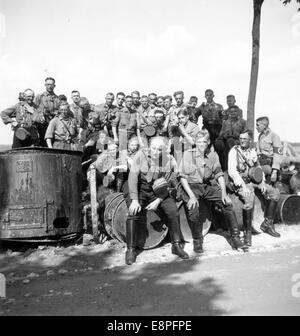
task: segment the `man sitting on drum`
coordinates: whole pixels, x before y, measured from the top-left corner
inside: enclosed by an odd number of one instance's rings
[[[231,233],[232,247],[236,249],[244,249],[244,245],[240,240],[237,220],[234,212],[231,200],[227,194],[224,177],[220,164],[218,155],[216,152],[209,149],[210,140],[208,132],[200,131],[195,139],[196,148],[185,151],[179,167],[180,176],[183,189],[182,197],[188,222],[190,227],[193,239],[193,248],[196,253],[203,253],[203,223],[200,216],[199,199],[212,202],[222,210],[224,217],[230,228]],[[216,180],[218,181],[218,186],[213,183]]]
[[[255,191],[260,191],[267,201],[267,203],[264,220],[260,227],[262,231],[276,237],[280,237],[279,233],[275,231],[274,222],[275,211],[280,194],[277,189],[265,183],[265,177],[261,167],[258,161],[258,157],[255,149],[250,147],[253,139],[253,132],[247,129],[241,133],[239,139],[240,144],[233,147],[229,152],[228,165],[228,173],[233,185],[235,192],[244,203],[243,208],[244,241],[247,246],[251,246],[251,231],[253,214]]]
[[[179,213],[174,199],[170,197],[168,189],[168,179],[172,173],[178,174],[176,160],[166,152],[167,142],[163,137],[153,137],[151,141],[149,150],[145,149],[139,150],[134,157],[132,165],[129,174],[128,182],[124,187],[124,196],[129,209],[128,216],[126,223],[126,241],[127,245],[126,258],[126,264],[131,264],[136,261],[137,253],[136,249],[138,237],[137,238],[138,227],[146,222],[146,212],[149,210],[155,211],[159,210],[166,216],[172,243],[172,253],[177,255],[183,259],[188,259],[189,257],[182,247],[182,235],[180,227],[180,222]]]

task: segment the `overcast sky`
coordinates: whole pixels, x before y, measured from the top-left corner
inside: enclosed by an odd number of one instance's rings
[[[0,111],[18,102],[18,93],[29,87],[37,93],[44,92],[44,77],[51,76],[56,79],[56,94],[66,94],[70,101],[70,91],[77,89],[93,103],[98,104],[104,101],[105,92],[129,92],[138,89],[143,95],[153,91],[159,94],[172,94],[176,90],[184,90],[186,99],[195,94],[202,103],[206,87],[215,90],[215,101],[226,107],[226,95],[232,93],[236,95],[238,105],[246,112],[251,58],[252,0],[125,0],[88,0],[84,1],[72,0],[47,1],[43,0],[0,0]],[[256,116],[269,115],[271,122],[271,128],[279,134],[283,140],[300,141],[299,127],[300,123],[300,16],[294,4],[284,7],[279,0],[265,0],[262,10],[260,68],[256,107]],[[0,144],[11,143],[12,135],[11,129],[0,121]]]

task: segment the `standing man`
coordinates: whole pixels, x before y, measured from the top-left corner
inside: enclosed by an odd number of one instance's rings
[[[115,97],[113,93],[107,93],[105,98],[106,102],[95,106],[95,110],[99,115],[100,120],[102,120],[104,125],[104,128],[107,133],[109,137],[113,137],[112,127],[112,123],[115,118],[116,118],[117,112],[118,111],[117,107],[113,104]]]
[[[44,138],[47,127],[49,123],[54,117],[57,113],[60,103],[59,97],[54,93],[55,83],[55,79],[51,77],[47,77],[45,80],[46,91],[42,94],[38,94],[35,99],[35,103],[38,109],[43,115],[45,120],[43,124],[39,124],[38,129],[40,140],[40,146],[46,147],[47,145]]]
[[[243,118],[243,111],[236,105],[236,101],[235,96],[231,94],[226,97],[228,107],[229,108],[224,111],[223,118],[225,120],[227,120],[229,116],[229,109],[233,106],[237,106],[238,110],[238,118]]]
[[[280,165],[282,161],[283,154],[283,150],[281,141],[279,136],[272,131],[269,127],[269,117],[261,117],[256,120],[256,128],[259,134],[258,140],[256,146],[259,161],[266,177],[267,182],[275,183],[278,178],[278,173],[280,169]]]
[[[141,104],[140,99],[140,92],[136,90],[132,92],[131,95],[133,99],[133,107],[136,111],[138,109]]]
[[[175,200],[170,197],[167,188],[168,187],[167,176],[171,173],[178,173],[176,162],[174,158],[166,153],[166,144],[163,138],[155,137],[151,141],[149,152],[145,150],[138,151],[134,157],[132,165],[129,174],[128,182],[124,188],[124,195],[129,210],[126,225],[126,238],[127,248],[125,260],[130,265],[136,261],[137,253],[136,249],[138,226],[141,225],[141,221],[146,221],[146,214],[148,210],[158,211],[162,211],[167,218],[167,226],[168,224],[172,245],[172,253],[183,259],[189,259],[188,255],[183,249],[181,245],[182,239],[182,235],[180,227],[180,219]]]
[[[200,110],[197,108],[196,107],[198,103],[198,98],[195,96],[191,96],[189,101],[187,105],[187,106],[189,113],[189,120],[192,122],[197,124],[198,123],[199,113],[200,115]]]
[[[89,114],[85,112],[81,105],[80,107],[81,101],[80,91],[74,90],[71,93],[71,98],[73,102],[70,106],[70,110],[73,114],[74,119],[75,118],[78,130],[79,130],[78,139],[80,142],[83,130],[87,128],[88,121],[87,123],[88,115]]]
[[[1,117],[4,124],[11,124],[12,130],[14,131],[12,148],[26,147],[32,145],[39,146],[39,139],[38,135],[37,126],[38,125],[44,122],[43,115],[39,114],[34,103],[34,90],[28,89],[19,95],[19,103],[10,108],[8,108],[1,112]]]
[[[228,110],[228,115],[229,115],[228,119],[223,121],[222,127],[219,135],[215,142],[215,149],[219,155],[221,166],[223,171],[227,171],[228,165],[228,154],[230,149],[234,146],[239,144],[239,137],[241,133],[246,129],[246,121],[239,117],[239,110],[238,106],[232,105]]]
[[[244,248],[244,244],[240,241],[238,225],[231,201],[226,192],[226,187],[224,177],[217,153],[209,151],[208,147],[210,142],[209,137],[206,132],[201,131],[196,138],[196,147],[184,152],[179,168],[183,190],[182,196],[189,226],[190,226],[194,243],[194,251],[197,253],[203,253],[203,224],[200,219],[198,199],[213,202],[221,208],[225,219],[229,226],[231,233],[232,243],[232,247],[236,249]],[[211,182],[214,179],[218,181],[218,185],[212,185]]]
[[[49,148],[70,150],[74,150],[76,141],[75,140],[78,134],[78,131],[76,121],[73,117],[68,104],[61,104],[59,108],[59,112],[57,116],[51,120],[48,126],[45,134],[45,138],[47,145]]]
[[[122,92],[118,92],[116,96],[116,107],[118,111],[119,111],[124,108],[125,94]]]
[[[155,113],[156,108],[152,108],[149,103],[148,97],[144,94],[141,98],[141,104],[137,111],[138,112],[137,117],[137,127],[139,130],[140,135],[139,138],[138,136],[140,145],[148,147],[148,140],[147,135],[144,131],[145,127],[150,126],[154,126],[155,121],[155,116],[154,111]]]
[[[148,96],[149,103],[152,108],[155,108],[156,106],[157,98],[157,94],[155,93],[150,93]]]
[[[134,135],[139,135],[139,130],[137,130],[137,112],[133,108],[133,101],[132,97],[128,95],[125,101],[125,107],[116,113],[116,118],[112,122],[112,130],[115,143],[119,145],[119,151],[121,155],[122,150],[125,156],[125,150],[127,153],[127,147],[129,138]]]
[[[200,109],[200,113],[198,114],[202,115],[203,121],[203,125],[208,131],[210,135],[210,140],[213,145],[221,130],[223,119],[223,109],[222,105],[214,102],[213,97],[214,99],[214,94],[213,90],[209,89],[208,88],[205,92],[206,103],[204,102],[201,104]]]
[[[240,144],[233,147],[229,152],[228,167],[228,174],[233,184],[233,188],[236,194],[241,200],[243,203],[244,242],[247,246],[251,246],[251,233],[255,192],[261,193],[267,201],[264,220],[260,227],[262,231],[269,234],[274,237],[280,237],[279,233],[275,231],[274,222],[275,213],[280,194],[279,190],[265,183],[265,178],[259,163],[255,149],[250,147],[253,140],[253,133],[249,130],[245,130],[240,133],[239,140]],[[251,168],[257,167],[259,175],[251,173]]]

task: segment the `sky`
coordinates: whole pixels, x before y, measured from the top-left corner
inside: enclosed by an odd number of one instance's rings
[[[17,103],[19,92],[31,87],[36,94],[44,91],[44,80],[48,75],[56,79],[56,93],[66,95],[70,101],[71,90],[76,89],[92,103],[97,104],[104,102],[105,93],[122,91],[128,94],[137,89],[143,94],[154,92],[161,94],[172,94],[177,90],[184,90],[186,99],[195,94],[202,103],[205,89],[210,88],[215,91],[215,101],[226,107],[226,95],[235,94],[239,106],[246,112],[250,76],[251,54],[251,33],[253,17],[252,0],[109,0],[58,0],[0,0],[0,111]],[[284,140],[300,142],[299,128],[300,124],[300,16],[295,3],[284,7],[280,0],[265,0],[262,8],[260,65],[256,103],[256,117],[267,115],[270,119],[270,126]],[[12,130],[0,121],[0,144],[12,143]]]

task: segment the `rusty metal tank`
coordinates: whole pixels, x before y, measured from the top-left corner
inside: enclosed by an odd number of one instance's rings
[[[82,232],[81,199],[82,170],[81,163],[81,152],[35,147],[30,147],[6,151],[0,154],[0,240],[25,240],[62,238]]]

